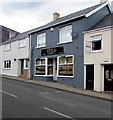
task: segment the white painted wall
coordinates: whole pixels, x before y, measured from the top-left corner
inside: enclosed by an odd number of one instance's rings
[[[113,63],[113,41],[111,35],[111,29],[107,29],[105,30],[106,29],[98,31],[93,31],[89,33],[88,32],[84,34],[84,64],[85,66],[89,64],[94,64],[94,91],[103,91],[104,89],[104,77],[103,79],[104,66],[103,68],[104,64],[109,64]],[[86,41],[91,39],[90,38],[90,37],[95,35],[99,35],[100,33],[102,36],[102,51],[98,52],[86,52]],[[86,73],[85,71],[87,70],[84,70],[84,81],[86,81]],[[83,68],[86,69],[86,67]]]
[[[4,59],[5,60],[11,60],[11,66],[12,64],[11,69],[4,69],[2,65],[2,69],[1,67],[2,71],[1,69],[2,72],[1,73],[6,75],[17,76],[20,74],[20,69],[19,65],[20,67],[19,59],[28,59],[29,53],[29,38],[25,38],[26,44],[26,46],[21,48],[19,48],[19,41],[15,41],[11,43],[11,51],[4,51],[4,45],[1,46],[2,48],[1,52],[2,50],[2,60],[1,59],[0,62],[1,60],[3,64]],[[16,61],[14,61],[14,58],[16,58]]]

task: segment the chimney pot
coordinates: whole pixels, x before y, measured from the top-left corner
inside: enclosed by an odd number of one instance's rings
[[[55,20],[59,18],[60,16],[60,14],[56,12],[54,13],[53,14],[53,20]]]

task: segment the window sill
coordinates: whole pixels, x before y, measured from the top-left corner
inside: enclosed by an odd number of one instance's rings
[[[27,46],[21,46],[23,47],[19,47],[18,49],[25,48]]]
[[[58,43],[56,44],[61,44],[72,43],[74,41],[67,41],[69,42],[64,42]]]
[[[70,78],[74,78],[74,76],[56,76],[59,77],[65,77]]]
[[[4,52],[7,52],[12,50],[4,50]]]
[[[3,68],[3,70],[11,70],[11,68]]]
[[[46,47],[46,45],[44,46],[35,47],[35,49]]]
[[[102,53],[104,51],[102,50],[93,50],[95,51],[91,51],[91,53]]]
[[[47,77],[53,77],[53,75],[35,75],[36,77],[40,76]]]

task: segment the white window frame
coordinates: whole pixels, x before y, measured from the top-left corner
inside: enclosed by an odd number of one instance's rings
[[[12,64],[11,60],[4,60],[3,63],[3,69],[11,69],[12,65]],[[7,67],[5,67],[5,66],[5,61],[7,65]],[[8,67],[9,65],[8,66],[9,63],[10,61],[10,67]]]
[[[55,76],[53,75],[48,75],[48,59],[47,57],[47,61],[46,68],[47,66],[46,72],[46,76]]]
[[[10,51],[11,49],[11,43],[7,43],[9,44],[4,44],[4,51]]]
[[[19,48],[21,48],[26,46],[26,41],[24,40],[20,40],[18,41],[19,43]]]
[[[46,33],[41,33],[37,35],[37,44],[36,48],[39,48],[47,46],[46,45]],[[44,44],[43,45],[39,45],[40,38],[41,39],[45,40],[44,41]],[[41,42],[41,44],[42,44],[42,43]]]
[[[98,35],[94,35],[90,37],[91,41],[91,52],[102,52],[103,47],[102,43],[103,43],[102,39],[102,35],[100,34]],[[92,47],[92,42],[95,41],[101,41],[101,49],[99,50],[93,50]],[[93,40],[93,38],[97,36],[100,36],[100,39],[96,40],[97,39]]]
[[[47,76],[47,58],[39,58],[41,59],[45,59],[45,64],[42,64],[36,65],[36,59],[38,58],[35,58],[35,67],[34,76]],[[39,66],[45,66],[45,75],[36,75],[36,67]]]
[[[57,44],[68,43],[68,42],[72,42],[72,36],[71,36],[71,33],[72,33],[72,25],[67,25],[67,26],[65,26],[59,29],[59,43]],[[65,35],[65,38],[64,39],[66,39],[65,41],[64,40],[62,41],[63,38],[62,38],[62,35]],[[67,40],[68,39],[68,35],[70,35],[70,39],[69,40]],[[69,31],[71,32],[69,33]],[[64,33],[63,33],[64,32]],[[63,34],[62,33],[63,33]]]
[[[66,57],[68,57],[72,56],[72,63],[66,63],[66,62],[62,64],[59,63],[59,60],[60,56],[58,56],[57,61],[58,61],[57,68],[57,77],[66,77],[73,78],[74,76],[74,55],[66,55]],[[67,76],[59,75],[59,65],[73,65],[73,76]]]

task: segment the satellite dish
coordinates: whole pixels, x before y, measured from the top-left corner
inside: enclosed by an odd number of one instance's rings
[[[70,35],[73,37],[76,37],[78,33],[73,32],[72,31]]]

